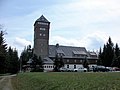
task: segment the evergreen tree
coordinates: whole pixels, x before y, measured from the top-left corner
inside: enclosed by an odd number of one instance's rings
[[[99,57],[97,63],[97,65],[102,65],[102,51],[100,46],[99,56],[97,57]]]
[[[64,65],[63,57],[61,55],[60,58],[60,67],[59,68],[63,67]]]
[[[89,64],[87,60],[87,57],[85,57],[85,60],[83,62],[83,67],[88,69],[89,71],[89,65],[88,67]]]
[[[112,65],[112,63],[114,56],[114,48],[111,38],[109,36],[108,42],[106,46],[107,46],[106,57],[106,65],[104,66],[108,66],[108,67]]]
[[[16,49],[14,49],[13,52],[13,60],[11,64],[13,65],[12,72],[10,73],[17,73],[19,70],[19,60],[18,53]]]
[[[114,52],[114,56],[112,64],[112,66],[116,67],[120,67],[120,61],[119,63],[120,59],[120,52],[118,44],[116,43],[115,49]]]
[[[11,63],[13,59],[13,49],[10,47],[9,46],[7,53],[7,57],[6,64],[7,72],[10,73],[11,73],[12,69],[12,67],[13,67]]]
[[[106,57],[105,59],[106,55],[106,45],[104,43],[103,51],[101,55],[102,66],[103,65],[104,66],[106,62]]]
[[[58,55],[56,55],[54,63],[54,71],[58,72],[59,70],[59,64]]]
[[[58,72],[60,69],[60,68],[64,66],[64,64],[62,56],[58,57],[58,55],[56,55],[54,63],[55,68],[54,66],[54,71]]]
[[[38,61],[38,63],[40,71],[44,72],[42,71],[44,71],[43,65],[43,62],[41,58],[41,56],[39,56]]]
[[[43,70],[43,62],[40,56],[39,57],[38,59],[37,55],[34,54],[32,58],[32,64],[31,64],[33,69],[32,72],[42,72]]]
[[[118,44],[116,42],[115,50],[115,54],[117,58],[120,56],[120,52]]]
[[[31,45],[28,45],[26,49],[26,46],[21,54],[20,58],[22,62],[22,65],[26,65],[30,58],[32,58],[33,52],[32,48],[31,50]]]
[[[111,66],[113,61],[114,55],[114,49],[112,41],[110,37],[109,38],[107,44],[105,45],[104,46],[101,59],[102,59],[102,62],[104,66],[109,67]]]
[[[32,58],[32,65],[31,63],[33,70],[31,71],[36,71],[37,67],[37,62],[38,60],[37,55],[34,54]]]
[[[7,61],[6,59],[7,71],[9,73],[17,73],[19,69],[19,63],[18,58],[19,60],[18,55],[18,53],[16,49],[14,51],[10,46],[7,53]]]
[[[7,48],[7,44],[5,44],[4,34],[3,30],[2,32],[0,27],[0,73],[5,73],[6,71],[6,66],[5,68],[6,64],[5,66],[6,58],[6,54],[7,50],[6,52]]]

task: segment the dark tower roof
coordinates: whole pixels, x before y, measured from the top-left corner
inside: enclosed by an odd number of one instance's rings
[[[42,15],[41,17],[36,20],[36,22],[50,22]]]

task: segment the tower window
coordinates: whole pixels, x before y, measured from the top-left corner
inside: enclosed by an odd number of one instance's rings
[[[43,36],[46,36],[44,33]]]
[[[40,30],[45,31],[45,28],[40,28]]]
[[[41,36],[42,36],[41,32],[40,35]]]
[[[42,48],[41,50],[41,54],[43,52]]]
[[[43,44],[40,44],[40,46],[43,46]]]
[[[48,23],[38,22],[38,24],[44,25],[48,25]]]

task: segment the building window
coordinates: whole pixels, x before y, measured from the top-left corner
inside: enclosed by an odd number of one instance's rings
[[[79,61],[82,63],[82,60]]]
[[[42,48],[41,51],[42,52],[43,52]]]
[[[45,46],[42,44],[40,44],[40,46]]]
[[[40,35],[41,36],[42,36],[41,32]]]
[[[67,65],[67,68],[69,68],[69,65]]]
[[[48,23],[38,22],[38,24],[44,25],[48,25]]]
[[[74,69],[76,69],[76,65],[74,65]]]
[[[76,63],[76,60],[73,61]]]
[[[44,33],[43,36],[46,36]]]
[[[40,30],[45,31],[45,28],[40,28]]]
[[[67,59],[67,62],[69,62],[69,59]]]
[[[46,66],[43,67],[46,68]]]

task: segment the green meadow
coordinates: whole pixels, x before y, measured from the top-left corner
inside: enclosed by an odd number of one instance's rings
[[[15,77],[12,78],[12,83],[14,90],[120,90],[120,72],[107,72],[101,73],[103,72],[95,73],[86,73],[64,72],[48,72],[44,73],[20,73]]]

